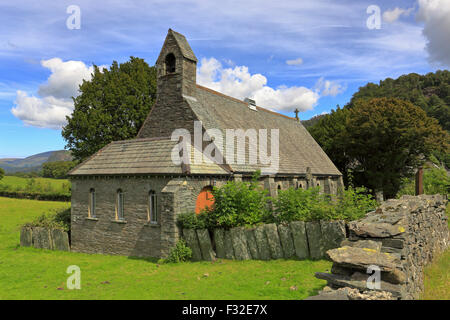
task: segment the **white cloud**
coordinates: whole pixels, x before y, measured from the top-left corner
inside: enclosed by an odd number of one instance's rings
[[[450,1],[446,0],[419,0],[419,10],[416,17],[419,22],[424,22],[423,34],[427,40],[427,50],[431,61],[445,65],[450,66]]]
[[[214,58],[203,58],[197,73],[197,82],[202,85],[240,99],[247,97],[254,99],[259,106],[279,111],[291,111],[295,108],[304,111],[313,109],[316,105],[320,96],[318,92],[307,88],[294,86],[290,87],[284,86],[280,86],[275,89],[267,86],[267,78],[260,74],[250,74],[247,66],[236,66],[233,68],[223,68],[222,64]]]
[[[383,14],[383,20],[388,23],[392,23],[398,20],[401,15],[403,15],[408,16],[414,8],[404,9],[396,7],[395,9],[391,10],[386,10]]]
[[[22,120],[25,124],[33,126],[56,129],[60,129],[66,122],[66,117],[72,113],[73,109],[73,104],[72,97],[79,95],[78,88],[84,79],[89,81],[93,72],[93,67],[87,67],[82,61],[70,61],[64,62],[58,58],[54,58],[41,61],[41,65],[52,72],[46,83],[40,85],[36,96],[30,95],[23,91],[18,90],[16,95],[15,106],[11,110],[14,116]]]
[[[325,80],[322,76],[317,82],[315,86],[316,90],[317,91],[323,96],[333,96],[333,97],[345,91],[346,87],[335,81]]]
[[[301,65],[303,63],[303,59],[301,58],[296,58],[298,59],[288,60],[287,59],[286,64],[289,65]]]

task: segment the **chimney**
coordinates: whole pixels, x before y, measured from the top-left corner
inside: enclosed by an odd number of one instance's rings
[[[245,102],[247,103],[249,108],[252,110],[257,111],[256,106],[256,102],[253,100],[249,98],[245,98],[244,101]]]

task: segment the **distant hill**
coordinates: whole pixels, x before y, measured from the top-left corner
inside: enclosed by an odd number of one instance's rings
[[[46,162],[61,161],[71,161],[72,157],[69,151],[63,150],[57,151],[50,151],[34,155],[23,159],[19,158],[6,158],[0,159],[0,168],[4,169],[6,173],[25,172],[29,172],[38,171],[42,169],[42,165]]]
[[[301,122],[305,128],[307,128],[312,126],[318,122],[319,120],[325,116],[326,116],[326,114],[322,114],[313,117],[308,120],[302,120]]]
[[[402,99],[410,102],[420,107],[430,116],[436,118],[445,130],[450,131],[450,71],[446,70],[439,70],[434,73],[429,73],[425,75],[421,75],[414,73],[403,75],[396,79],[388,78],[379,82],[379,84],[370,83],[358,89],[360,90],[354,94],[349,104],[351,106],[356,99],[365,98],[374,98],[385,97]]]

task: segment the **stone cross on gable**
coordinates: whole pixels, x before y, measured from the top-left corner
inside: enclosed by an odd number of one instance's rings
[[[297,121],[299,121],[299,117],[298,116],[299,110],[296,108],[294,112],[295,112],[295,117]]]

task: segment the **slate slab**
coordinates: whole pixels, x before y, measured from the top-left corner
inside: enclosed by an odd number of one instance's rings
[[[48,249],[52,250],[52,243],[50,231],[49,229],[41,227],[35,227],[32,232],[33,236],[33,246],[36,248]]]
[[[244,229],[240,227],[238,227],[230,229],[230,231],[233,247],[235,258],[238,260],[250,260],[251,256],[248,250],[246,236],[244,232]]]
[[[224,240],[225,254],[225,258],[231,260],[235,259],[235,258],[231,233],[229,230],[225,230],[224,233]]]
[[[251,229],[245,229],[244,231],[246,238],[248,250],[250,254],[252,259],[257,260],[261,259],[260,258],[260,257],[257,244],[256,242],[256,238],[254,233],[254,229],[253,228]]]
[[[52,229],[51,231],[52,245],[54,250],[66,251],[70,251],[70,249],[68,233],[62,230],[58,229]]]
[[[324,256],[325,251],[323,250],[322,243],[322,234],[319,221],[310,221],[305,224],[308,243],[310,254],[311,259],[315,259],[315,260],[323,258]]]
[[[342,242],[346,239],[345,221],[329,221],[321,220],[320,225],[322,236],[322,249],[324,253],[328,250],[340,247]]]
[[[306,259],[310,257],[306,232],[305,223],[306,222],[300,221],[294,221],[290,223],[290,227],[293,239],[295,249],[295,253],[298,258],[301,259]]]
[[[202,260],[202,256],[200,247],[196,231],[193,229],[183,229],[183,236],[188,246],[191,248],[192,252],[192,260],[194,261],[198,261]]]
[[[33,246],[32,239],[32,230],[33,229],[24,227],[21,229],[20,236],[20,245],[24,247],[29,247]]]
[[[206,261],[211,261],[215,260],[215,253],[213,249],[211,240],[208,229],[198,229],[196,231],[200,248],[202,259]]]
[[[222,229],[214,229],[213,236],[214,234],[214,238],[215,248],[217,258],[222,258],[220,259],[226,258],[225,249],[225,237],[224,230]]]
[[[274,224],[268,224],[264,225],[265,231],[267,238],[272,259],[281,259],[284,257],[283,252],[281,245],[277,227],[276,224],[272,223]]]
[[[269,245],[264,226],[259,226],[254,229],[254,235],[255,237],[259,255],[261,260],[270,260],[271,258],[270,248]]]
[[[295,254],[295,249],[292,234],[289,225],[280,224],[279,226],[278,224],[278,232],[283,251],[284,257],[284,258],[288,259],[293,257]]]

